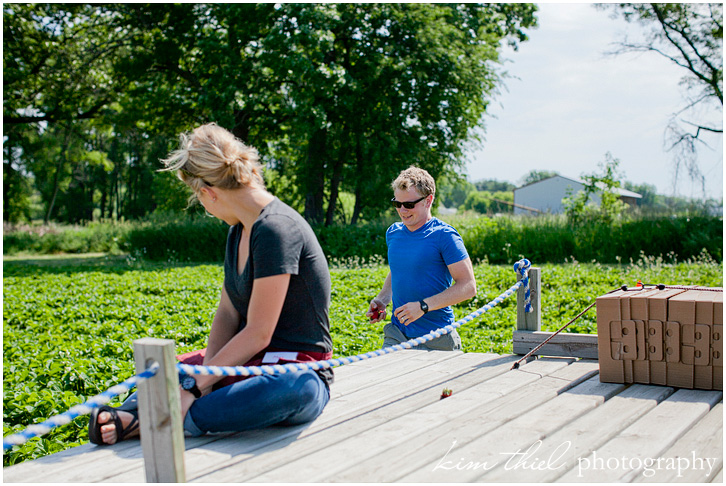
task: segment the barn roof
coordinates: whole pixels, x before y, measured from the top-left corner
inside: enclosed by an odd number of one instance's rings
[[[514,189],[515,192],[523,188],[531,186],[538,184],[557,178],[563,179],[586,186],[588,183],[580,179],[574,179],[559,175],[555,175],[532,183],[527,184],[518,188]],[[619,188],[613,188],[615,193],[616,193],[623,197],[628,197],[638,199],[642,198],[642,195],[626,189],[617,187]],[[598,183],[597,186],[602,190],[606,189],[602,183]]]

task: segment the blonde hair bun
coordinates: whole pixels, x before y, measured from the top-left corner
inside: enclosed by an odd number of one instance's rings
[[[225,189],[235,189],[252,185],[265,186],[257,150],[245,144],[230,132],[214,123],[210,123],[198,127],[190,133],[180,134],[180,148],[171,153],[169,157],[163,160],[166,170],[176,170],[179,178],[189,186],[196,195],[205,185]]]

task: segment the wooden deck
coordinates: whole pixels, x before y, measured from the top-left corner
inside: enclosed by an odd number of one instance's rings
[[[320,418],[309,425],[187,439],[185,457],[186,477],[189,482],[668,482],[723,482],[723,416],[722,393],[646,385],[624,385],[599,383],[597,361],[562,358],[541,358],[509,371],[517,356],[452,352],[405,351],[337,368],[331,401]],[[88,445],[3,469],[3,482],[145,482],[145,473],[138,439],[107,447]],[[439,400],[444,387],[454,391],[450,398]]]

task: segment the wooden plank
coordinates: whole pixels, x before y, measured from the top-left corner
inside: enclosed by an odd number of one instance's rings
[[[395,352],[345,365],[338,366],[333,369],[336,381],[343,380],[348,380],[354,376],[367,373],[376,368],[386,367],[391,366],[398,362],[406,360],[410,358],[412,353],[422,354],[427,352],[422,350],[406,350],[406,352]]]
[[[142,434],[150,441],[149,450],[153,452],[147,462],[148,470],[144,475],[144,461],[139,439],[133,439],[111,446],[97,446],[88,444],[34,461],[29,461],[3,471],[5,480],[21,482],[99,482],[107,480],[115,474],[117,469],[142,471],[137,481],[151,480],[162,482],[178,482],[184,480],[182,456],[184,441],[179,412],[178,380],[175,365],[174,341],[168,340],[142,339],[135,342],[136,373],[143,372],[151,361],[161,362],[163,366],[154,378],[140,383],[139,388],[140,412],[146,411],[152,415],[141,418]],[[170,398],[177,400],[176,417],[169,415],[168,405],[162,404]],[[172,424],[176,425],[176,430],[172,430]]]
[[[207,443],[204,447],[188,452],[185,457],[188,478],[192,478],[214,469],[222,467],[232,458],[232,462],[239,462],[247,452],[253,457],[259,454],[261,449],[280,450],[282,443],[287,444],[282,463],[293,454],[300,440],[343,421],[359,416],[371,408],[377,410],[392,402],[396,407],[388,408],[386,414],[405,413],[413,402],[405,398],[411,394],[410,382],[425,384],[433,388],[429,394],[440,393],[440,384],[448,382],[457,375],[462,375],[458,382],[463,386],[473,378],[468,376],[472,370],[482,368],[482,373],[502,373],[512,365],[513,357],[503,358],[493,354],[454,354],[447,352],[431,352],[451,357],[451,359],[433,363],[430,353],[427,358],[429,366],[411,372],[405,375],[382,381],[379,393],[372,393],[366,388],[352,394],[349,402],[340,403],[349,396],[332,399],[321,416],[311,424],[293,427],[276,427],[240,433]],[[114,481],[121,482],[131,480],[133,471],[114,477]],[[491,361],[499,362],[495,365]]]
[[[455,389],[454,394],[462,406],[454,407],[445,405],[451,398],[439,400],[440,388],[426,396],[427,392],[417,394],[402,400],[391,402],[390,406],[371,408],[369,412],[341,423],[324,434],[317,434],[309,440],[301,440],[283,450],[277,451],[270,449],[256,451],[257,455],[223,469],[214,471],[200,479],[204,481],[223,482],[243,477],[248,481],[258,482],[275,481],[280,477],[289,482],[304,477],[308,481],[320,481],[320,475],[326,475],[329,468],[341,469],[335,463],[342,458],[346,464],[361,460],[376,450],[390,447],[401,440],[396,431],[403,427],[411,427],[411,420],[417,417],[425,423],[441,423],[447,421],[450,415],[466,414],[481,407],[484,402],[495,400],[503,395],[503,389],[524,386],[524,382],[530,383],[539,377],[533,373],[502,373],[502,366],[511,367],[511,361],[497,366],[500,370],[499,374],[464,390]],[[563,363],[542,362],[531,367],[541,373],[559,369],[567,365]],[[483,376],[491,375],[493,369],[483,366],[462,376],[473,376],[481,372]],[[403,402],[416,399],[416,409]],[[337,476],[336,481],[345,480]],[[436,410],[447,412],[442,414]]]
[[[392,454],[387,454],[391,460],[400,453],[409,449],[405,444],[416,444],[416,447],[425,442],[419,435],[425,429],[438,426],[443,426],[457,417],[479,416],[496,407],[493,403],[500,399],[509,391],[520,389],[537,381],[541,375],[556,371],[564,366],[565,362],[560,360],[529,364],[529,372],[509,372],[469,389],[460,391],[454,387],[455,406],[452,406],[451,398],[444,400],[433,400],[424,407],[394,419],[381,422],[376,428],[372,427],[347,441],[336,443],[333,451],[335,459],[334,466],[330,464],[311,472],[313,481],[350,481],[352,476],[354,481],[368,480],[351,473],[350,469],[360,464],[368,456],[383,454],[397,444],[405,445]],[[323,452],[314,456],[308,456],[297,462],[309,469],[311,464],[323,464],[329,452]],[[285,471],[273,470],[271,474],[285,474],[298,466],[296,464]],[[278,480],[266,475],[254,478],[255,481]],[[397,465],[387,464],[385,471],[397,470]],[[378,464],[374,469],[383,472]],[[388,482],[392,478],[384,478]]]
[[[433,469],[447,452],[455,465],[460,457],[483,461],[494,452],[507,454],[533,444],[533,437],[543,437],[539,451],[550,451],[569,439],[573,445],[567,452],[566,470],[528,470],[524,467],[505,469],[503,462],[490,471],[479,471],[471,475],[475,481],[523,482],[588,481],[590,476],[578,477],[578,460],[611,451],[618,460],[635,449],[646,457],[656,448],[663,457],[683,457],[683,451],[692,449],[705,458],[722,433],[722,403],[700,418],[692,410],[721,400],[720,392],[682,390],[663,402],[671,388],[635,384],[601,404],[597,390],[623,385],[600,384],[598,378],[586,379],[596,374],[597,362],[556,359],[539,359],[509,373],[510,366],[519,357],[420,351],[404,351],[341,367],[356,371],[336,373],[335,396],[319,419],[304,426],[271,428],[235,434],[212,435],[186,440],[187,477],[197,482],[286,481],[334,481],[361,482],[404,480],[432,481],[414,474]],[[143,482],[144,472],[138,439],[107,447],[88,445],[3,469],[4,482]],[[608,476],[608,471],[597,471],[596,482],[643,480],[643,469]],[[722,445],[710,477],[694,480],[723,481]],[[715,436],[707,438],[708,422],[721,418]],[[437,399],[444,386],[454,389],[454,395],[446,400]],[[586,373],[572,371],[584,363],[591,369]],[[448,476],[446,481],[458,481],[459,474]],[[674,433],[673,424],[684,430]],[[602,390],[601,399],[610,395]]]
[[[176,367],[175,341],[167,339],[144,338],[134,341],[134,349],[136,373],[140,374],[155,362],[161,366],[152,378],[139,382],[138,387],[139,420],[140,426],[140,440],[143,452],[147,482],[185,482],[183,454],[184,450],[184,435],[182,423],[178,373]]]
[[[723,469],[723,403],[719,403],[701,420],[660,457],[658,462],[638,476],[634,482],[656,482],[660,483],[681,482],[709,482]]]
[[[556,356],[573,357],[591,359],[598,359],[597,334],[561,333],[552,338],[552,339],[533,354],[541,356]],[[520,331],[518,330],[513,332],[513,353],[523,355],[527,354],[552,335],[554,333],[539,331]]]
[[[673,393],[673,388],[644,385],[632,385],[597,408],[565,425],[560,430],[543,437],[540,451],[555,451],[567,446],[567,454],[545,467],[531,469],[501,464],[477,478],[477,481],[494,482],[539,482],[546,483],[553,482],[569,470],[577,467],[577,458],[586,456],[610,440]]]
[[[423,474],[429,475],[426,481],[441,482],[467,482],[478,481],[480,476],[498,465],[513,471],[534,466],[541,467],[554,459],[558,459],[567,453],[567,444],[560,444],[552,450],[543,449],[540,444],[543,438],[564,426],[574,419],[597,407],[623,389],[625,385],[602,384],[597,375],[574,388],[558,395],[543,403],[536,408],[490,432],[462,446],[457,445],[419,469],[417,476],[409,476],[405,480],[420,479]],[[481,467],[473,467],[477,462],[481,463]],[[465,465],[472,465],[472,467],[461,467]],[[516,481],[516,477],[509,479]]]
[[[448,360],[432,364],[430,366],[414,370],[401,376],[394,376],[388,379],[382,378],[375,382],[368,383],[374,390],[367,388],[359,389],[349,394],[335,397],[328,405],[318,421],[324,424],[330,419],[339,422],[366,412],[377,407],[402,399],[426,389],[437,387],[430,392],[440,394],[444,386],[448,386],[450,381],[455,379],[462,389],[472,385],[471,380],[484,380],[505,372],[512,365],[513,358],[503,358],[493,354],[475,354],[471,353],[459,355]],[[481,373],[477,373],[470,377],[461,375],[469,374],[480,367],[484,367]]]
[[[394,470],[396,475],[388,479],[403,482],[456,482],[466,480],[467,474],[479,475],[484,470],[493,466],[500,457],[490,457],[476,453],[467,456],[465,452],[472,443],[481,443],[488,434],[496,434],[498,429],[506,429],[512,421],[535,411],[543,405],[579,382],[591,378],[596,372],[596,364],[588,362],[575,362],[569,366],[548,376],[543,377],[522,389],[506,395],[491,409],[483,409],[481,414],[475,414],[434,429],[427,430],[414,441],[425,444],[417,449],[396,453]],[[453,460],[455,469],[462,468],[456,474],[450,475],[451,470],[437,469],[438,464]],[[501,452],[509,452],[508,444],[515,438],[510,436],[505,442],[494,445],[502,447]],[[562,383],[569,383],[563,390]],[[384,456],[379,456],[378,461],[384,460]],[[364,478],[368,481],[372,478]]]
[[[568,482],[630,482],[642,473],[644,460],[658,457],[673,444],[717,403],[722,399],[722,392],[680,389],[611,440],[584,458],[579,458],[577,467],[567,472],[558,480]]]
[[[129,467],[138,468],[140,475],[140,482],[144,481],[143,461],[139,439],[132,439],[113,446],[98,446],[87,444],[34,460],[3,468],[3,481],[15,483],[26,482],[30,483],[51,482],[100,482],[115,474],[117,469]]]
[[[366,390],[350,396],[350,401],[341,404],[341,399],[336,399],[329,404],[319,419],[295,434],[295,442],[287,445],[283,451],[278,444],[261,445],[257,442],[246,443],[227,441],[214,444],[211,453],[224,460],[224,464],[209,466],[210,447],[205,448],[203,461],[195,458],[199,451],[191,451],[188,455],[187,464],[190,477],[196,477],[253,458],[254,462],[248,471],[246,463],[236,468],[234,474],[247,479],[249,475],[284,464],[297,457],[305,455],[367,430],[373,427],[438,399],[444,384],[461,390],[506,372],[513,361],[513,357],[503,358],[495,355],[479,355],[471,353],[393,380],[373,390]],[[419,384],[418,392],[411,390],[411,383]]]
[[[382,380],[386,380],[401,376],[418,369],[424,368],[434,363],[448,360],[464,354],[460,351],[431,351],[405,350],[398,353],[408,354],[407,359],[397,362],[391,366],[376,367],[367,373],[354,376],[349,379],[336,380],[331,388],[331,398],[337,398],[369,387]]]

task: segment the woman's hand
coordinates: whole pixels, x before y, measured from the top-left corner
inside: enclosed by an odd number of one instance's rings
[[[185,390],[180,387],[181,414],[182,422],[183,422],[189,410],[195,401],[196,399],[194,395],[189,391]]]

